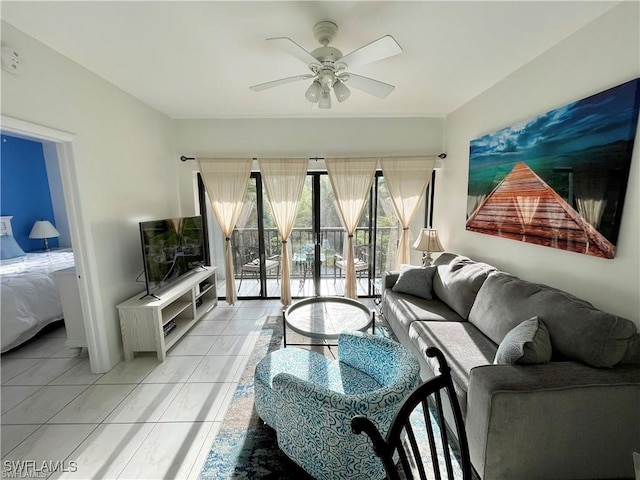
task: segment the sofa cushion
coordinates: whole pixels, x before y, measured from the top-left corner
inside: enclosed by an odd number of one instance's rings
[[[466,412],[466,400],[471,369],[480,365],[491,365],[498,347],[486,337],[474,326],[468,322],[433,322],[417,321],[412,323],[409,329],[409,337],[416,347],[425,355],[426,348],[434,346],[442,351],[451,369],[451,373],[454,385],[463,414]],[[428,357],[427,361],[434,374],[439,373],[437,359]]]
[[[537,315],[542,318],[548,330],[555,359],[575,359],[596,367],[611,367],[622,359],[636,331],[636,327],[631,321],[597,310],[589,303],[570,294],[545,285],[528,282],[503,272],[494,272],[487,278],[479,292],[469,315],[469,321],[475,325],[492,340],[499,344],[510,330],[523,321]]]
[[[404,330],[408,331],[409,326],[412,322],[421,320],[436,321],[464,321],[461,317],[444,303],[437,299],[427,300],[411,295],[394,292],[390,289],[386,289],[382,306],[382,312],[385,318],[390,324],[395,323],[401,325]]]
[[[477,293],[490,272],[496,270],[495,267],[482,263],[477,263],[466,257],[460,256],[455,256],[447,263],[438,264],[433,283],[433,288],[435,295],[449,306],[463,318],[467,319]],[[442,260],[438,259],[443,263],[448,256]]]
[[[512,329],[505,337],[499,345],[493,364],[508,364],[512,363],[529,364],[533,364],[546,363],[550,361],[552,354],[552,350],[548,332],[546,325],[536,316],[521,323]]]
[[[395,285],[391,288],[395,292],[409,294],[428,300],[432,299],[432,290],[433,276],[437,267],[432,266],[424,267],[406,265],[401,267],[399,275]]]

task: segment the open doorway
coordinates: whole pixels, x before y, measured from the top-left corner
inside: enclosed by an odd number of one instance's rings
[[[108,345],[98,339],[105,338],[104,326],[97,322],[97,313],[101,307],[101,298],[97,289],[96,273],[88,249],[90,244],[82,213],[72,145],[74,135],[2,115],[0,129],[5,134],[42,143],[46,161],[52,165],[56,164],[60,180],[56,194],[63,198],[62,205],[58,205],[57,218],[63,219],[61,223],[68,222],[64,229],[68,234],[68,240],[73,250],[80,307],[84,326],[91,369],[93,373],[105,373],[110,367]]]
[[[15,240],[27,252],[43,250],[43,239],[29,237],[35,221],[49,221],[56,230],[53,237],[45,237],[48,246],[53,250],[71,248],[71,241],[57,155],[53,144],[13,136],[1,131],[2,153],[0,160],[0,166],[2,173],[2,215],[12,215],[12,229]]]

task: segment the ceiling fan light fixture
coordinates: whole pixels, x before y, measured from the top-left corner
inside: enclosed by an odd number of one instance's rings
[[[329,91],[323,91],[320,97],[319,102],[319,108],[328,109],[332,108],[331,107],[331,99]]]
[[[386,35],[344,55],[336,48],[330,45],[337,34],[338,28],[335,23],[328,21],[317,22],[313,29],[315,39],[322,45],[310,52],[288,37],[267,38],[267,41],[306,64],[310,73],[280,79],[248,87],[255,92],[299,81],[311,79],[312,83],[306,88],[305,97],[309,102],[318,104],[319,108],[331,109],[331,89],[335,93],[337,101],[344,102],[350,97],[352,87],[380,98],[386,98],[396,87],[374,79],[351,73],[352,68],[379,61],[402,53],[402,48],[391,35]]]
[[[350,90],[341,80],[337,79],[333,85],[334,92],[338,101],[343,102],[350,97]]]
[[[322,86],[318,80],[314,80],[307,90],[305,96],[309,102],[316,103],[320,100],[322,92]]]

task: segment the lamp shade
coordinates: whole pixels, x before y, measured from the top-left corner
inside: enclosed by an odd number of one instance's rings
[[[320,107],[318,108],[330,109],[331,107],[331,100],[330,95],[328,89],[327,91],[323,91],[323,92],[320,97],[318,106]]]
[[[439,239],[437,230],[431,229],[423,228],[419,236],[413,245],[413,249],[429,253],[439,252],[443,252],[444,249]]]
[[[343,102],[349,97],[351,92],[347,86],[341,81],[338,78],[333,85],[334,92],[339,102]]]
[[[305,94],[307,100],[313,103],[317,103],[319,100],[322,93],[322,86],[318,80],[314,80],[310,86],[307,90]]]
[[[45,220],[41,220],[35,222],[29,235],[29,238],[36,239],[43,239],[55,237],[59,237],[61,235],[54,226],[49,221]]]

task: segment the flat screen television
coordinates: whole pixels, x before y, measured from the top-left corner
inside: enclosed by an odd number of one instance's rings
[[[140,222],[140,231],[143,254],[144,267],[147,295],[151,295],[166,287],[188,273],[204,265],[205,260],[204,247],[203,225],[201,216],[195,216]]]

